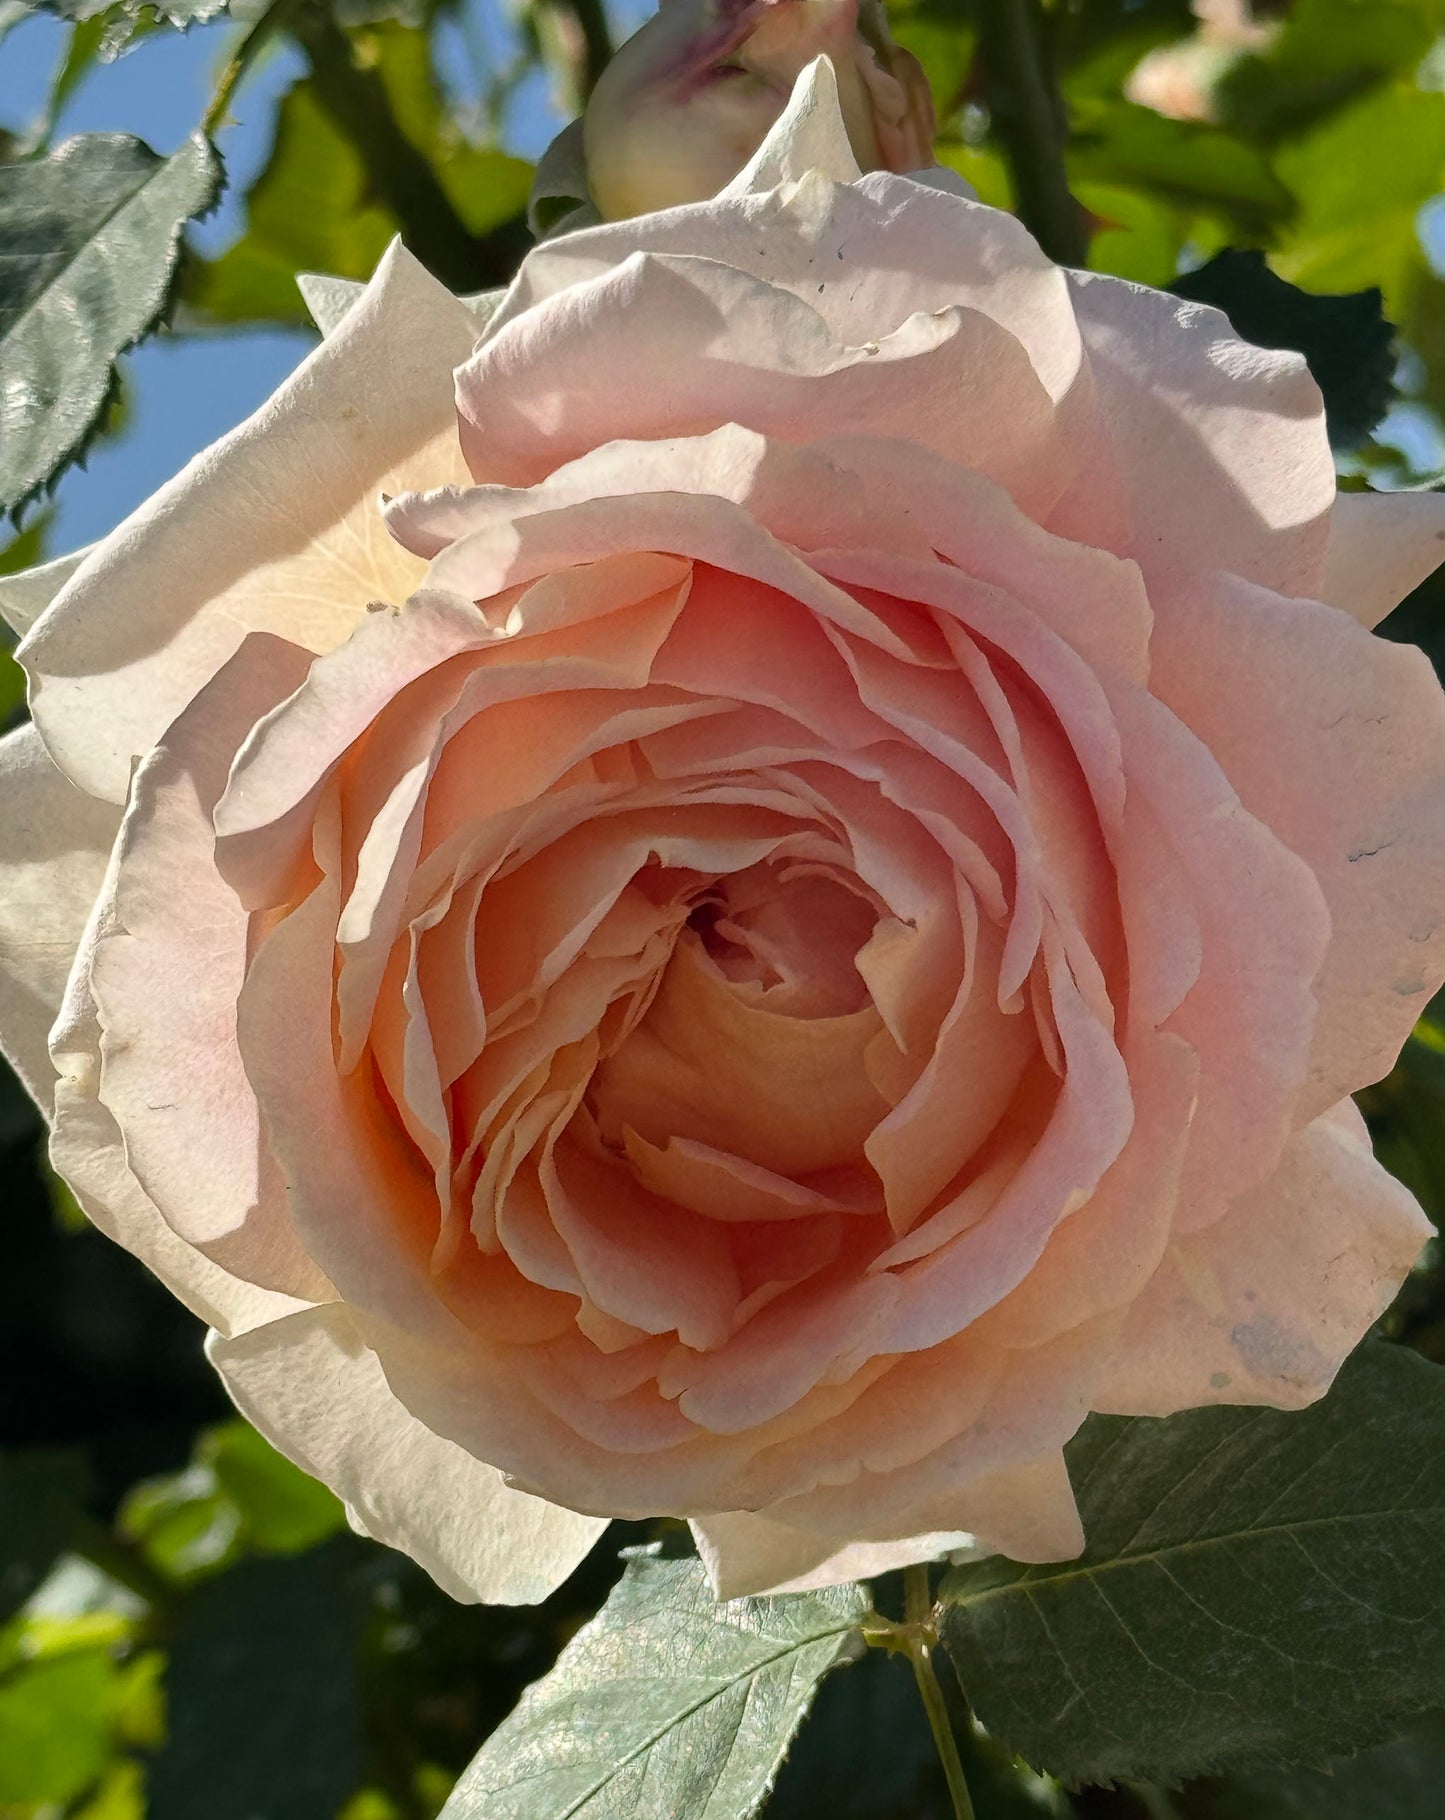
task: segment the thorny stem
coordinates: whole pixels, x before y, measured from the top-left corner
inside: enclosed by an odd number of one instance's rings
[[[955,1820],[975,1820],[974,1810],[942,1690],[932,1663],[931,1653],[936,1640],[927,1564],[914,1564],[905,1569],[905,1627],[908,1653],[953,1804]]]
[[[979,47],[991,117],[1013,180],[1017,212],[1049,257],[1063,265],[1083,266],[1087,261],[1088,237],[1085,213],[1068,188],[1064,156],[1068,126],[1044,42],[1041,0],[978,0]]]

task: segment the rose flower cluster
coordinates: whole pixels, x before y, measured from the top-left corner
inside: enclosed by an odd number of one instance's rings
[[[23,640],[35,723],[4,742],[0,1034],[53,1123],[53,1159],[94,1221],[147,1261],[215,1330],[211,1355],[240,1407],[282,1450],[339,1491],[359,1528],[407,1550],[461,1597],[536,1600],[566,1574],[611,1517],[687,1517],[721,1593],[833,1582],[975,1543],[1027,1560],[1068,1557],[1083,1543],[1061,1448],[1091,1410],[1154,1414],[1215,1402],[1299,1406],[1316,1398],[1411,1267],[1428,1229],[1412,1198],[1376,1164],[1350,1092],[1382,1076],[1445,969],[1445,700],[1423,655],[1368,631],[1445,548],[1441,498],[1337,494],[1319,395],[1299,356],[1246,346],[1215,310],[1050,263],[1016,219],[979,205],[945,172],[860,174],[827,61],[816,62],[744,171],[714,197],[573,233],[535,250],[486,326],[396,248],[335,330],[270,401],[88,554]]]

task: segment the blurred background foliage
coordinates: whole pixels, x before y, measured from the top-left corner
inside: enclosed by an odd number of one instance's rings
[[[616,1529],[568,1584],[537,1609],[456,1607],[410,1562],[350,1534],[338,1503],[233,1418],[200,1350],[200,1327],[131,1259],[89,1228],[45,1165],[40,1121],[8,1076],[0,1085],[5,1265],[0,1271],[0,1820],[430,1820],[478,1745],[602,1600],[616,1576]],[[1304,346],[1329,390],[1342,485],[1393,489],[1445,483],[1445,0],[893,0],[892,27],[927,68],[941,125],[938,155],[999,207],[1019,206],[1057,257],[1223,303],[1255,338]],[[45,153],[76,109],[185,27],[226,96],[210,122],[232,178],[221,230],[192,234],[169,315],[168,343],[206,350],[190,384],[253,405],[308,343],[297,270],[365,279],[394,232],[459,292],[505,283],[529,242],[524,215],[533,158],[646,8],[590,1],[419,0],[232,0],[54,0],[45,8],[0,0],[0,77],[36,33],[50,33],[53,66],[18,94],[0,84],[0,164]],[[961,1714],[980,1819],[1436,1820],[1445,1809],[1445,1716],[1414,1719],[1399,1740],[1321,1774],[1281,1773],[1162,1788],[1062,1790],[1005,1757]],[[768,1808],[783,1820],[923,1820],[946,1807],[911,1681],[876,1653],[828,1680]],[[1438,1222],[1445,1216],[1445,1006],[1436,1004],[1388,1079],[1363,1097],[1381,1156]],[[132,408],[125,366],[99,421],[92,474],[76,469],[0,536],[0,573],[31,564],[110,523],[132,503],[104,458],[171,430],[169,413]],[[1445,1257],[1436,1241],[1383,1323],[1386,1334],[1445,1364]],[[1445,579],[1420,588],[1383,628],[1445,662]],[[23,678],[0,650],[0,719],[24,714]],[[1313,294],[1370,293],[1313,315],[1269,273]],[[1032,63],[1008,43],[1022,16],[1031,27]],[[170,439],[170,468],[194,451]]]

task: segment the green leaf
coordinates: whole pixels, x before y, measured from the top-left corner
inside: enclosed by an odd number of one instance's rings
[[[88,21],[104,15],[122,16],[137,21],[145,14],[183,30],[193,25],[208,22],[228,11],[228,0],[38,0],[40,7],[64,19],[77,22]]]
[[[1412,69],[1425,55],[1445,22],[1445,13],[1434,0],[1297,0],[1261,52],[1239,57],[1220,82],[1220,99],[1227,117],[1256,134],[1294,133],[1333,111],[1393,72]]]
[[[1323,395],[1331,442],[1338,448],[1356,447],[1383,418],[1394,394],[1394,328],[1384,315],[1379,289],[1329,296],[1309,294],[1273,275],[1259,252],[1226,249],[1207,263],[1168,286],[1176,295],[1222,309],[1241,338],[1263,348],[1291,348],[1303,354]]]
[[[87,1476],[82,1456],[71,1451],[40,1450],[0,1453],[0,1623],[8,1619],[25,1603],[67,1545],[84,1503]]]
[[[303,1556],[246,1561],[201,1586],[190,1596],[174,1635],[167,1678],[169,1737],[150,1770],[150,1820],[282,1820],[313,1820],[336,1812],[360,1783],[364,1764],[358,1649],[367,1613],[365,1590],[357,1570],[359,1546],[348,1536]]]
[[[815,1593],[716,1602],[699,1561],[635,1554],[602,1611],[568,1644],[551,1673],[527,1690],[518,1707],[485,1744],[443,1809],[443,1820],[724,1820],[745,1820],[757,1811],[823,1674],[853,1653],[869,1602],[863,1589],[849,1585]]]
[[[860,1661],[825,1677],[813,1708],[790,1749],[765,1810],[768,1820],[876,1820],[919,1796],[926,1779],[936,1774],[937,1756],[916,1684],[906,1662],[878,1649],[868,1649]]]
[[[247,1553],[297,1554],[346,1529],[345,1509],[335,1495],[275,1451],[248,1423],[235,1421],[205,1432],[198,1439],[189,1465],[178,1473],[143,1482],[131,1489],[121,1510],[124,1535],[140,1545],[148,1562],[169,1579],[183,1583],[210,1576]]]
[[[1345,110],[1329,116],[1319,128],[1282,148],[1275,162],[1281,177],[1300,199],[1299,212],[1272,262],[1285,277],[1312,290],[1343,291],[1379,285],[1393,320],[1402,320],[1401,298],[1426,264],[1415,227],[1419,209],[1440,191],[1445,175],[1445,95],[1422,92],[1412,85],[1398,84],[1377,90]]]
[[[15,511],[83,453],[113,391],[115,359],[160,321],[170,298],[184,224],[213,204],[219,189],[219,165],[207,141],[197,135],[170,158],[160,158],[140,141],[117,133],[74,138],[49,157],[0,166],[0,238],[7,255],[0,267],[0,512]]]
[[[1221,213],[1243,230],[1258,232],[1288,217],[1293,203],[1289,192],[1258,149],[1217,127],[1170,119],[1127,102],[1114,102],[1084,131],[1069,152],[1070,180],[1140,189],[1160,202]]]
[[[1445,1514],[1445,1371],[1404,1350],[1376,1342],[1349,1360],[1327,1399],[1301,1412],[1212,1407],[1160,1419],[1092,1418],[1067,1451],[1088,1545],[1078,1561],[1024,1567],[998,1557],[954,1570],[944,1581],[944,1639],[984,1726],[1035,1765],[1071,1782],[1139,1778],[1166,1780],[1259,1762],[1314,1763],[1386,1736],[1401,1714],[1436,1705],[1445,1693],[1445,1582],[1438,1543]]]
[[[1189,1820],[1439,1820],[1445,1777],[1445,1714],[1436,1711],[1409,1722],[1403,1738],[1331,1764],[1326,1771],[1274,1770],[1216,1780],[1190,1788],[1179,1804]]]
[[[112,1750],[114,1694],[119,1671],[107,1650],[88,1648],[24,1664],[0,1677],[0,1803],[64,1801],[84,1792],[102,1774]]]
[[[247,225],[244,235],[214,261],[193,263],[184,279],[184,300],[216,322],[308,323],[308,313],[295,285],[298,271],[320,272],[355,281],[369,280],[384,250],[403,224],[376,196],[364,153],[329,114],[314,81],[301,81],[288,90],[278,109],[272,153],[247,198]],[[532,181],[532,165],[501,151],[474,147],[461,138],[448,115],[433,71],[428,34],[393,25],[368,32],[369,66],[381,80],[400,132],[427,160],[467,232],[480,237],[521,213]]]
[[[200,1443],[198,1456],[209,1465],[220,1488],[238,1512],[245,1543],[261,1552],[290,1554],[304,1551],[347,1528],[344,1508],[334,1493],[284,1458],[249,1424],[238,1420],[211,1431]]]

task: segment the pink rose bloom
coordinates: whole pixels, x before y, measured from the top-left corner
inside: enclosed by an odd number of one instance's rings
[[[93,1216],[213,1325],[212,1355],[239,1405],[282,1450],[338,1490],[359,1527],[411,1553],[459,1597],[535,1600],[567,1573],[611,1516],[687,1516],[722,1593],[830,1582],[978,1542],[1027,1560],[1070,1556],[1083,1542],[1061,1449],[1090,1410],[1158,1414],[1215,1401],[1297,1407],[1317,1398],[1412,1264],[1428,1229],[1412,1198],[1377,1165],[1348,1094],[1383,1074],[1445,969],[1445,703],[1424,656],[1367,630],[1437,560],[1445,530],[1441,497],[1337,495],[1318,392],[1298,356],[1243,345],[1216,311],[1049,263],[1018,222],[935,182],[858,172],[820,61],[750,167],[715,200],[573,235],[534,252],[480,340],[477,320],[397,248],[334,333],[254,418],[206,453],[83,561],[23,641],[36,723],[4,742],[0,1031],[53,1125],[53,1160]]]
[[[661,0],[660,10],[619,51],[597,82],[582,124],[587,185],[603,219],[618,219],[713,196],[747,163],[779,118],[803,69],[818,55],[827,55],[834,69],[841,112],[853,154],[862,170],[916,171],[933,163],[934,112],[927,80],[916,58],[892,41],[881,0]]]

